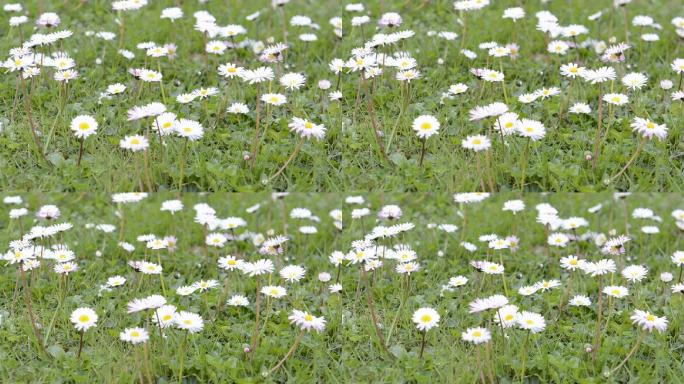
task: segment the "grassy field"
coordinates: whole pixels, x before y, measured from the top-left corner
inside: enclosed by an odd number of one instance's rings
[[[12,208],[27,207],[28,215],[2,223],[0,239],[5,246],[33,226],[69,222],[74,228],[33,242],[48,245],[65,244],[74,252],[78,270],[64,278],[53,272],[54,259],[27,273],[27,289],[23,288],[16,264],[7,264],[0,275],[2,289],[0,375],[12,382],[136,382],[148,372],[159,382],[179,382],[180,361],[184,363],[182,382],[385,382],[389,383],[474,382],[480,380],[487,382],[561,382],[604,383],[679,382],[684,372],[682,357],[682,294],[671,292],[681,270],[669,259],[681,246],[681,231],[671,213],[683,205],[681,194],[635,194],[622,199],[609,194],[528,194],[522,199],[526,207],[520,212],[502,211],[504,203],[518,196],[498,194],[478,203],[457,204],[449,194],[365,194],[363,202],[352,203],[346,195],[293,194],[278,200],[266,194],[220,194],[183,196],[184,209],[174,214],[160,211],[163,202],[176,196],[157,194],[136,203],[114,205],[106,195],[33,195],[18,205],[4,204],[1,215],[6,218]],[[185,330],[167,327],[162,339],[149,311],[126,314],[127,302],[161,292],[159,275],[144,276],[125,264],[132,260],[162,261],[167,303],[202,316],[204,329],[185,338]],[[269,257],[277,264],[274,273],[259,276],[260,283],[284,286],[288,292],[282,299],[261,297],[258,345],[253,355],[245,353],[254,333],[257,278],[235,271],[227,274],[217,267],[217,258],[229,254],[248,261]],[[534,334],[514,326],[502,330],[494,320],[495,309],[469,314],[470,302],[499,293],[522,311],[538,312],[545,320],[544,330]],[[205,249],[203,227],[194,221],[194,204],[209,203],[219,218],[242,217],[247,225],[233,231],[215,230],[227,236],[237,235],[240,241]],[[293,308],[326,318],[324,331],[306,333],[283,365],[268,373],[284,357],[301,332],[287,320]],[[616,272],[599,277],[560,268],[560,258],[573,254],[592,263],[607,257],[617,264]],[[536,204],[552,204],[565,224],[584,218],[588,224],[577,229],[547,229],[537,222]],[[84,332],[83,352],[78,359],[79,335],[68,318],[79,307],[93,308],[99,317],[96,326]],[[282,254],[275,257],[260,256],[250,234],[289,235]],[[437,325],[426,332],[424,352],[420,333],[411,319],[415,309],[433,307],[441,317]],[[644,332],[629,319],[636,308],[670,321],[663,331]],[[389,255],[400,243],[414,250],[419,269],[408,275],[395,272],[402,264]],[[136,237],[146,234],[177,237],[175,250],[149,251]],[[411,223],[416,227],[379,238],[360,252],[351,243],[399,223]],[[629,235],[624,255],[601,255],[601,238]],[[149,329],[149,341],[135,346],[118,339],[120,331],[137,326]],[[492,250],[480,235],[518,236],[517,249]],[[184,297],[175,292],[178,287],[217,278],[219,286]],[[462,333],[475,326],[490,330],[491,341],[477,345],[462,340]],[[328,258],[336,250],[348,255],[340,268],[341,292],[332,294],[328,285],[335,283],[337,271]],[[284,265],[300,265],[306,270],[303,280],[288,283],[278,275]],[[490,275],[477,271],[470,263],[484,260],[504,264],[504,275]],[[598,304],[598,284],[627,287],[628,296],[616,299],[602,294],[602,304]],[[521,287],[558,279],[560,286],[523,297],[518,291]],[[643,280],[629,283],[621,274],[628,265],[641,265],[649,270]],[[47,203],[61,208],[60,218],[49,221],[35,217]],[[554,232],[581,239],[561,247],[545,245]],[[221,301],[233,294],[246,295],[248,307],[231,307]],[[28,293],[45,353],[32,330],[25,293]],[[115,274],[126,278],[124,285],[103,291],[100,286]],[[329,212],[343,207],[345,229],[340,232]],[[588,307],[572,306],[567,302],[575,295],[586,295],[592,303]],[[444,289],[455,276],[467,277],[465,285]],[[316,235],[305,235],[295,229],[311,225],[319,230]],[[137,248],[129,254],[116,244],[122,239]],[[291,219],[307,215],[294,208],[308,208],[317,219]],[[332,275],[326,284],[318,280],[321,271]],[[661,282],[662,272],[671,272],[673,281]],[[470,253],[460,243],[473,243],[478,249]],[[399,216],[386,205],[399,205],[403,215]],[[657,234],[646,234],[643,228],[658,227]],[[255,214],[244,210],[260,203]],[[595,337],[598,328],[601,342],[598,349]],[[377,269],[362,273],[362,265]],[[598,305],[602,310],[597,329]]]
[[[182,2],[183,18],[173,21],[159,17],[163,9],[177,6],[174,2],[151,2],[140,9],[116,13],[109,1],[96,0],[84,2],[26,1],[22,12],[3,12],[0,47],[4,61],[11,58],[8,50],[18,47],[32,35],[68,30],[74,34],[55,43],[34,48],[33,53],[51,55],[59,51],[73,59],[77,78],[66,83],[53,80],[57,69],[35,63],[34,68],[40,68],[40,75],[21,81],[21,71],[6,72],[0,82],[2,103],[0,143],[2,147],[0,185],[6,190],[80,191],[177,190],[180,182],[184,190],[205,191],[300,190],[305,191],[334,191],[340,188],[340,163],[343,148],[338,140],[341,111],[341,102],[331,100],[329,94],[336,89],[336,76],[327,66],[334,57],[343,55],[330,19],[340,15],[338,7],[319,7],[314,0],[293,0],[285,9],[284,16],[266,0],[245,3],[235,0],[205,3]],[[153,102],[163,102],[167,110],[180,118],[198,121],[204,129],[204,136],[184,147],[187,139],[171,134],[158,139],[152,117],[128,122],[127,111],[135,106],[143,106]],[[286,95],[287,103],[277,106],[260,102],[259,147],[255,163],[243,160],[253,152],[256,130],[256,87],[237,77],[226,78],[218,74],[218,66],[228,62],[250,70],[263,66],[273,69],[276,77],[258,85],[260,94],[275,93]],[[328,128],[322,140],[306,140],[297,156],[281,175],[266,182],[286,161],[297,145],[298,136],[287,127],[293,117],[309,119]],[[244,27],[245,33],[232,38],[218,36],[211,38],[193,28],[197,21],[192,15],[201,9],[215,16],[217,26],[238,25]],[[259,62],[256,49],[285,41],[281,26],[283,21],[287,23],[289,49],[284,53],[286,60],[280,63]],[[69,128],[72,119],[80,115],[91,115],[99,124],[97,131],[85,139],[82,159],[79,166],[80,141]],[[119,143],[125,136],[145,135],[149,142],[147,153],[121,149]],[[175,43],[174,56],[151,57],[137,45],[150,41],[158,47]],[[128,70],[145,68],[162,73],[162,90],[158,82],[143,82],[130,74]],[[202,88],[216,88],[217,95],[180,104],[175,98]],[[301,89],[285,89],[278,80],[286,73],[299,73],[307,78]],[[41,12],[57,12],[62,22],[56,27],[33,27]],[[226,50],[221,54],[205,54],[205,42],[215,40],[226,44],[237,43],[239,48]],[[289,21],[295,15],[307,15],[316,26],[290,26]],[[246,114],[232,114],[225,111],[233,103],[245,103],[250,111]],[[119,83],[127,88],[121,93],[102,97],[108,86]],[[28,13],[28,23],[9,28],[9,19]],[[136,56],[130,60],[118,53],[119,49],[129,50]],[[298,37],[303,34],[315,34],[317,41],[303,41]],[[330,81],[329,89],[319,89],[320,80]],[[256,12],[261,13],[253,22],[245,19]],[[113,37],[97,34],[101,32],[114,33]]]
[[[671,93],[681,87],[680,76],[671,66],[675,58],[683,58],[682,40],[672,22],[674,17],[684,15],[684,9],[679,1],[635,1],[623,8],[612,9],[610,2],[570,1],[531,2],[495,1],[480,10],[456,12],[451,0],[420,1],[386,0],[365,3],[371,22],[350,28],[343,44],[351,50],[374,40],[379,44],[369,56],[375,58],[376,53],[414,58],[415,63],[399,67],[389,65],[390,59],[377,56],[377,63],[368,64],[365,71],[356,71],[345,75],[350,107],[345,113],[345,153],[342,157],[345,183],[359,189],[380,188],[387,191],[474,190],[585,191],[625,190],[638,191],[681,191],[683,144],[680,136],[684,113],[682,102],[673,100]],[[502,101],[520,119],[531,119],[542,123],[546,131],[545,137],[527,144],[530,140],[517,134],[501,136],[494,116],[471,122],[469,110]],[[645,140],[638,156],[623,174],[616,177],[636,151],[642,138],[629,127],[635,117],[649,119],[670,129],[664,139]],[[560,66],[573,62],[591,71],[607,65],[617,72],[614,80],[593,85],[579,77],[571,78],[561,75]],[[588,32],[575,37],[549,35],[537,30],[538,19],[534,14],[545,9],[555,15],[558,26],[582,25]],[[412,128],[413,120],[422,115],[433,115],[441,124],[439,131],[425,141],[425,158],[421,167],[421,141]],[[618,107],[602,102],[599,155],[594,157],[599,115],[598,104],[599,92],[625,94],[630,101]],[[630,45],[621,62],[603,62],[596,48],[599,41],[604,47],[623,42]],[[491,148],[477,153],[462,147],[462,141],[473,135],[485,135],[491,142]],[[490,69],[504,73],[504,82],[489,82],[476,78],[471,69]],[[526,103],[519,102],[518,96],[556,87],[560,94]],[[388,34],[410,30],[416,35],[389,44],[370,38],[375,34]],[[628,73],[641,73],[649,79],[640,89],[628,89],[621,80]],[[400,26],[376,28],[382,12],[397,12],[403,20]],[[487,51],[493,46],[505,47],[512,43],[517,44],[517,56],[496,57]],[[505,9],[523,6],[526,16],[516,21],[502,18]],[[660,27],[633,25],[632,19],[640,14],[650,16]],[[415,80],[396,80],[401,68],[409,68],[421,74]],[[556,40],[570,47],[564,54],[548,53],[548,44]],[[572,104],[587,103],[591,110],[588,114],[568,113]],[[444,96],[456,84],[467,85],[466,92]],[[643,41],[642,34],[657,34],[659,41]],[[469,60],[460,49],[471,50],[477,57]],[[666,91],[659,85],[662,80],[674,82]],[[453,32],[459,36],[450,41],[442,32]],[[361,72],[372,77],[364,83],[360,82]],[[349,18],[361,16],[366,12],[349,12]],[[354,108],[352,101],[358,89],[360,95]],[[588,20],[598,12],[603,12],[598,19]],[[375,125],[379,133],[378,138],[373,134]],[[571,48],[576,41],[580,49]]]

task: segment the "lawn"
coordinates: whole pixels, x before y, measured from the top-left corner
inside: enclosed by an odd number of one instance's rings
[[[1,186],[4,190],[79,191],[173,190],[202,191],[238,191],[271,190],[332,191],[340,189],[340,161],[343,151],[338,139],[342,104],[332,95],[340,84],[328,65],[333,58],[341,55],[335,17],[341,16],[337,7],[320,7],[317,0],[294,0],[284,8],[271,8],[270,1],[179,2],[182,18],[161,18],[163,10],[178,6],[173,2],[150,2],[139,9],[115,11],[111,1],[82,2],[42,1],[22,1],[22,10],[1,12],[3,38],[0,42],[4,65],[0,86],[2,103],[0,145]],[[287,127],[297,117],[327,129],[322,137],[303,136]],[[74,118],[90,115],[97,124],[97,130],[72,131]],[[242,70],[256,70],[263,67],[273,72],[268,77],[242,78]],[[71,30],[72,36],[39,44],[45,34]],[[131,109],[161,102],[164,107],[148,108],[129,119]],[[45,17],[48,27],[39,16],[50,11],[59,15],[59,25]],[[281,174],[276,174],[297,147],[299,152]],[[9,51],[31,42],[28,52]],[[296,81],[285,84],[283,76],[293,73]],[[289,48],[269,48],[287,42]],[[233,65],[220,73],[220,65]],[[190,123],[190,132],[179,134]],[[130,145],[124,149],[121,144],[123,139]],[[131,145],[133,135],[141,137]],[[133,75],[136,69],[149,70]],[[19,67],[12,63],[21,57]],[[306,78],[301,85],[298,74]],[[282,35],[285,22],[287,36]]]
[[[344,77],[350,106],[345,112],[344,128],[345,154],[341,159],[346,183],[359,190],[380,189],[387,191],[508,191],[680,191],[682,187],[682,129],[684,112],[681,76],[684,71],[682,44],[684,37],[684,9],[680,1],[634,1],[624,7],[612,8],[609,1],[495,1],[479,10],[455,11],[453,1],[418,1],[390,0],[366,2],[365,11],[346,11],[345,47],[372,47],[352,53],[354,61]],[[416,118],[427,115],[438,120],[426,131],[416,132]],[[631,125],[638,118],[649,120],[655,129],[633,131]],[[399,15],[401,23],[388,16],[386,26],[377,26],[390,11]],[[595,76],[602,66],[613,72],[609,77]],[[562,66],[575,63],[574,72],[561,73]],[[520,12],[514,7],[523,7],[523,18],[511,18]],[[664,136],[652,134],[666,128]]]
[[[10,252],[0,277],[2,287],[0,374],[12,382],[134,382],[154,377],[155,382],[276,382],[579,382],[680,382],[683,366],[681,261],[675,252],[681,248],[681,194],[527,194],[520,200],[513,194],[496,194],[479,202],[459,203],[449,194],[292,194],[284,197],[265,194],[198,194],[182,196],[182,209],[173,214],[160,208],[177,206],[174,195],[155,194],[133,203],[114,204],[109,194],[31,194],[15,205],[5,199],[1,217],[19,216],[3,223],[0,240],[9,249],[9,242],[53,224],[71,223],[74,228],[33,240],[32,244],[62,251],[53,253],[70,256],[58,244],[67,245],[79,269],[67,274],[53,272],[66,268],[51,257],[23,258],[24,265],[35,268],[25,273],[26,287]],[[159,294],[176,309],[175,320],[160,329],[154,320],[160,299],[135,304],[131,301]],[[69,318],[77,308],[91,308],[99,320],[83,332],[83,346],[79,357],[80,333]],[[260,240],[286,234],[283,252],[268,254]],[[137,272],[128,262],[144,260],[163,266],[161,275]],[[149,334],[139,345],[121,339],[120,333],[135,326]],[[202,329],[183,326],[184,311],[202,317]],[[239,268],[225,271],[217,260],[227,255],[237,256]],[[216,211],[206,231],[202,225],[205,209],[199,203],[206,203]],[[175,235],[172,250],[160,248],[153,240]],[[289,321],[294,309],[311,313],[297,324]],[[262,257],[276,264],[272,272],[254,266]],[[267,285],[281,287],[260,296],[258,307],[255,291]],[[642,315],[643,327],[630,319],[636,309],[650,312]],[[125,278],[123,285],[106,286],[113,275]],[[246,298],[246,306],[234,306],[233,294]],[[432,308],[428,318],[413,315],[420,308]],[[129,242],[136,250],[125,251],[118,242]],[[252,348],[258,312],[258,343]],[[343,209],[344,229],[339,230],[339,213]],[[37,324],[34,334],[27,305]],[[58,219],[55,215],[51,203],[61,209]],[[332,263],[335,258],[342,260],[339,269]],[[569,262],[571,254],[584,261]],[[257,269],[267,273],[250,277]]]

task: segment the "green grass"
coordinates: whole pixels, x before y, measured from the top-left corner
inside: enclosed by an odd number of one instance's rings
[[[43,161],[34,143],[22,93],[12,117],[17,72],[4,74],[0,86],[2,102],[0,146],[2,146],[0,185],[3,189],[24,190],[31,188],[46,191],[121,191],[139,188],[134,163],[141,154],[119,149],[119,142],[125,135],[145,134],[148,122],[126,122],[126,111],[131,107],[161,100],[159,86],[147,84],[139,99],[137,92],[137,81],[127,72],[129,68],[145,67],[156,70],[158,65],[135,46],[139,43],[152,41],[158,44],[175,43],[177,47],[176,59],[161,58],[160,63],[167,100],[167,109],[181,117],[197,120],[204,126],[205,134],[202,139],[190,145],[184,175],[184,189],[194,191],[225,191],[280,190],[333,191],[340,188],[340,161],[343,150],[338,141],[341,109],[339,102],[330,102],[326,95],[335,88],[335,76],[327,67],[331,59],[342,54],[328,19],[339,15],[337,7],[318,7],[313,0],[293,0],[286,9],[286,20],[297,14],[308,14],[320,27],[317,41],[309,43],[300,42],[296,36],[312,29],[289,27],[289,41],[292,45],[287,54],[287,62],[281,72],[301,72],[308,78],[306,84],[301,90],[285,92],[277,81],[261,87],[288,95],[288,104],[271,109],[270,118],[262,105],[261,128],[268,126],[253,170],[242,158],[245,153],[249,154],[255,129],[255,88],[237,79],[226,81],[216,73],[219,64],[235,61],[234,53],[228,50],[221,56],[211,55],[205,65],[203,34],[193,30],[194,12],[205,9],[216,16],[218,25],[241,24],[249,31],[236,40],[282,41],[281,15],[270,8],[270,1],[260,0],[246,4],[229,0],[201,5],[197,2],[183,3],[184,18],[173,23],[159,18],[162,8],[176,6],[174,2],[153,2],[139,10],[125,13],[124,48],[136,53],[135,59],[127,61],[117,54],[118,38],[108,41],[85,35],[85,31],[119,33],[110,1],[95,0],[83,4],[57,1],[23,3],[31,19],[21,27],[25,39],[30,35],[41,4],[43,12],[52,11],[61,15],[61,25],[54,30],[69,29],[75,33],[59,48],[75,60],[79,78],[69,83],[69,97],[62,115],[58,116],[60,105],[59,83],[52,80],[53,68],[46,68],[43,75],[35,79],[31,95],[31,109],[43,148],[54,125],[55,134],[45,154],[47,161]],[[178,189],[180,154],[183,144],[179,137],[166,138],[167,145],[163,163],[158,140],[153,136],[150,140],[153,190]],[[293,116],[308,118],[329,128],[324,140],[307,141],[299,155],[283,174],[269,184],[262,183],[286,161],[298,139],[286,126]],[[80,144],[68,127],[71,119],[80,114],[93,115],[100,124],[97,134],[87,139],[81,167],[77,166]],[[217,87],[221,93],[204,101],[183,105],[175,101],[175,95],[189,92],[200,87]],[[9,49],[19,45],[20,37],[17,28],[7,29],[9,17],[17,14],[4,12],[2,18],[3,37],[0,46],[5,61]],[[238,50],[238,65],[253,69],[261,65],[249,48]],[[109,84],[121,83],[127,86],[125,93],[99,103],[99,96]],[[222,111],[232,101],[249,104],[250,115],[228,115]],[[332,88],[327,91],[318,90],[317,82],[324,79],[332,81]],[[258,22],[246,21],[245,16],[257,11],[262,12]]]
[[[516,234],[521,240],[517,252],[502,252],[510,301],[523,309],[543,314],[548,328],[529,339],[525,382],[633,383],[650,382],[679,382],[684,371],[681,359],[682,295],[674,294],[659,279],[660,272],[678,273],[669,256],[681,246],[681,233],[669,213],[682,206],[682,197],[675,194],[636,194],[619,201],[609,194],[526,194],[526,210],[516,215],[500,211],[504,202],[517,197],[503,193],[476,204],[459,208],[448,194],[367,194],[365,204],[373,213],[362,220],[349,220],[351,205],[345,204],[345,229],[341,233],[333,227],[328,211],[343,206],[344,195],[294,194],[275,202],[266,194],[219,194],[183,196],[185,209],[174,216],[158,210],[162,201],[175,196],[159,194],[125,207],[124,239],[135,244],[138,250],[129,255],[117,247],[118,231],[108,234],[86,228],[87,223],[120,225],[109,196],[84,194],[36,194],[25,197],[31,215],[22,219],[23,228],[42,223],[31,218],[41,204],[57,204],[63,212],[58,222],[69,221],[75,228],[49,243],[64,242],[75,251],[80,270],[69,276],[69,292],[60,309],[58,278],[48,262],[33,274],[31,289],[33,307],[43,332],[53,313],[57,319],[43,356],[35,344],[21,291],[14,302],[15,266],[6,266],[0,274],[1,309],[0,375],[10,382],[135,382],[137,373],[131,346],[118,340],[118,333],[126,327],[146,326],[143,314],[126,315],[125,305],[132,299],[160,292],[158,278],[145,279],[138,292],[138,278],[125,261],[145,259],[143,245],[134,240],[139,234],[177,235],[178,247],[174,253],[161,252],[167,290],[202,279],[217,278],[223,283],[224,274],[217,271],[216,257],[233,252],[250,261],[259,258],[250,242],[240,242],[236,252],[230,242],[222,250],[210,249],[208,260],[204,255],[202,226],[192,222],[194,203],[208,202],[220,217],[239,216],[247,219],[247,227],[237,232],[283,233],[283,213],[295,207],[307,207],[321,219],[316,236],[295,235],[295,227],[309,222],[286,219],[287,233],[293,236],[285,250],[283,262],[305,266],[307,276],[299,283],[285,283],[274,273],[271,280],[288,287],[288,296],[274,301],[252,362],[243,352],[254,328],[254,279],[238,273],[230,275],[230,293],[245,293],[252,304],[247,308],[225,308],[214,318],[220,288],[185,298],[169,292],[167,300],[181,309],[197,312],[205,319],[205,329],[190,337],[185,356],[184,381],[188,383],[213,382],[370,382],[395,383],[472,382],[479,380],[474,348],[460,339],[463,330],[479,325],[492,330],[492,369],[499,382],[520,382],[522,330],[510,328],[506,341],[487,314],[468,315],[468,303],[476,298],[503,292],[500,278],[484,278],[468,262],[498,257],[477,240],[480,235],[494,233],[502,236]],[[589,308],[558,308],[569,280],[566,272],[559,273],[559,258],[574,252],[592,261],[601,258],[598,247],[589,240],[545,252],[545,229],[535,222],[535,204],[550,202],[563,218],[581,215],[591,224],[577,233],[631,234],[625,257],[615,259],[618,265],[644,264],[649,270],[646,280],[630,285],[617,273],[604,279],[630,288],[630,296],[613,302],[613,313],[604,305],[604,319],[611,313],[595,362],[584,349],[592,343],[595,322],[597,279],[577,274],[574,279],[572,294],[588,294],[594,304]],[[327,259],[333,250],[349,251],[351,241],[362,238],[373,226],[392,224],[375,218],[380,206],[398,203],[403,209],[403,217],[395,222],[411,222],[417,227],[394,239],[379,240],[378,245],[409,244],[417,253],[421,270],[411,275],[409,296],[403,307],[399,307],[403,290],[400,276],[394,272],[396,261],[388,260],[373,274],[371,291],[361,287],[357,300],[358,264],[341,268],[342,294],[332,295],[315,277],[321,271],[336,272]],[[184,333],[170,328],[164,342],[152,331],[150,341],[152,370],[158,382],[177,382],[179,345]],[[325,332],[306,334],[292,357],[273,376],[262,375],[284,355],[299,331],[286,319],[292,308],[305,309],[328,320]],[[670,321],[666,332],[649,334],[629,362],[611,377],[602,374],[620,363],[634,343],[638,333],[628,318],[634,308],[648,310]],[[77,361],[78,335],[67,319],[72,310],[83,305],[94,308],[100,316],[97,327],[86,332],[82,360]],[[415,308],[433,306],[442,316],[439,326],[428,332],[424,358],[419,360],[420,336],[410,318]],[[396,315],[398,321],[385,354],[374,332],[366,300],[370,291],[384,339]],[[544,279],[561,279],[563,287],[525,298],[515,293],[518,288]],[[129,279],[124,286],[99,295],[99,285],[117,273]],[[20,225],[14,220],[0,228],[0,244],[19,237]],[[663,222],[624,217],[638,207],[651,207]],[[441,292],[441,286],[457,274],[468,277],[469,283],[453,292]],[[451,235],[433,228],[432,224],[453,223],[461,228]],[[657,225],[661,232],[655,236],[640,233],[642,225]],[[469,254],[458,243],[463,240],[477,244],[480,250]],[[256,215],[245,214],[246,208],[256,203],[263,204]],[[603,205],[597,214],[586,211],[597,204]],[[0,214],[6,218],[10,206],[4,205]]]
[[[500,69],[498,59],[488,59],[487,50],[477,49],[480,43],[494,41],[502,45],[515,42],[521,49],[516,61],[506,57],[501,61],[509,100],[509,109],[523,117],[541,121],[547,129],[547,136],[531,146],[524,189],[530,191],[573,191],[586,192],[610,190],[651,191],[678,191],[682,189],[681,132],[684,107],[681,102],[673,102],[659,86],[660,80],[671,79],[677,88],[678,75],[669,68],[674,58],[682,57],[682,39],[676,35],[670,19],[683,13],[678,1],[634,2],[626,7],[629,21],[636,15],[651,15],[664,29],[629,27],[629,41],[632,45],[625,63],[613,64],[618,76],[614,83],[604,83],[604,95],[609,88],[630,95],[629,105],[613,108],[614,118],[611,122],[604,102],[603,127],[610,126],[596,168],[584,157],[592,152],[597,123],[597,87],[576,78],[572,91],[567,79],[560,76],[559,65],[577,60],[574,50],[561,57],[547,53],[544,33],[535,30],[537,10],[547,9],[557,16],[559,25],[581,24],[589,28],[590,33],[577,39],[580,43],[589,38],[607,42],[613,36],[617,42],[625,41],[622,12],[609,7],[607,2],[577,1],[553,1],[545,6],[538,2],[495,1],[483,10],[468,12],[464,48],[477,52],[478,58],[471,61],[459,53],[463,33],[459,15],[453,10],[452,1],[417,1],[389,0],[368,3],[372,20],[364,29],[351,27],[345,45],[359,48],[375,30],[375,22],[382,12],[397,11],[403,18],[403,25],[393,30],[413,30],[416,36],[379,50],[386,53],[406,52],[415,59],[422,78],[411,82],[409,106],[402,112],[406,92],[395,78],[396,68],[385,68],[383,75],[372,80],[372,100],[385,148],[396,124],[397,134],[384,161],[376,143],[367,110],[367,99],[363,92],[356,121],[352,112],[345,113],[345,147],[351,153],[341,161],[346,183],[359,190],[378,189],[389,191],[462,191],[481,190],[473,152],[460,147],[467,135],[487,134],[494,118],[471,123],[467,118],[470,108],[504,100],[500,83],[488,83],[485,88],[470,72],[471,68]],[[507,147],[502,147],[500,137],[490,132],[494,190],[520,190],[521,160],[526,140],[515,136],[506,139]],[[665,140],[648,142],[636,161],[622,177],[607,185],[603,182],[618,173],[634,152],[639,139],[628,125],[636,116],[649,118],[668,127],[670,132]],[[427,152],[423,168],[419,166],[421,145],[411,126],[413,119],[424,114],[434,115],[442,123],[439,133],[427,140]],[[518,103],[517,96],[543,87],[559,87],[562,95],[528,104]],[[640,71],[648,76],[648,84],[639,91],[627,91],[620,81],[622,74]],[[581,65],[591,69],[606,65],[590,47],[579,52]],[[441,94],[456,82],[468,85],[468,91],[440,105]],[[515,24],[509,19],[501,19],[504,9],[522,5],[528,15]],[[349,105],[352,110],[360,73],[346,75]],[[566,110],[575,102],[590,103],[592,115],[570,115]],[[451,43],[428,32],[451,31],[461,36]],[[660,41],[652,43],[640,42],[641,31],[658,33]],[[588,21],[587,16],[599,11],[605,12],[599,21]],[[376,31],[390,33],[392,29]]]

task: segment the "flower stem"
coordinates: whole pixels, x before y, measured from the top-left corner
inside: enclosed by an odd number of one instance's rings
[[[635,344],[628,354],[621,363],[610,371],[610,374],[612,374],[619,370],[629,359],[636,351],[640,345],[646,333],[642,331],[638,337]]]
[[[183,181],[183,177],[185,165],[185,160],[188,144],[189,139],[186,139],[181,153],[179,168],[178,195],[179,193],[179,196],[182,191]]]
[[[85,331],[83,330],[80,331],[80,336],[79,347],[77,355],[77,359],[80,360],[80,356],[82,351],[84,334]]]
[[[300,138],[300,139],[291,155],[286,161],[280,169],[268,179],[268,182],[270,182],[282,173],[289,164],[296,156],[299,152],[304,142],[304,138]]]
[[[620,171],[610,179],[611,182],[615,181],[618,177],[620,177],[635,160],[640,153],[643,148],[644,144],[646,143],[646,139],[642,138],[636,149],[634,154]]]
[[[178,384],[182,384],[183,370],[183,366],[185,354],[185,347],[188,335],[187,331],[182,340],[181,345],[179,349],[179,367]]]
[[[526,350],[530,334],[529,330],[525,337],[522,348],[521,349],[521,372],[520,377],[521,383],[524,383],[525,373],[526,356],[527,352]]]
[[[520,190],[522,194],[524,191],[525,182],[525,178],[527,163],[527,158],[529,153],[530,139],[528,139],[526,144],[525,147],[522,158],[521,171],[521,172]]]
[[[291,355],[295,350],[302,338],[305,332],[304,330],[301,330],[291,347],[286,354],[278,363],[278,364],[269,370],[269,374],[274,372],[279,368],[280,368]]]
[[[255,306],[256,316],[255,324],[250,349],[251,359],[255,355],[257,345],[259,328],[260,312],[260,280],[258,276],[256,279],[256,302]]]

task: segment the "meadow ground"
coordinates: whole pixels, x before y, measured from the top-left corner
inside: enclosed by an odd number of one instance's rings
[[[529,382],[625,383],[680,382],[684,369],[682,358],[683,285],[679,284],[682,262],[683,197],[677,194],[638,194],[627,196],[604,194],[527,194],[520,201],[513,195],[391,194],[355,195],[292,194],[283,198],[266,194],[183,195],[183,209],[173,214],[159,208],[178,209],[172,194],[155,194],[133,203],[114,204],[109,195],[26,195],[18,204],[6,199],[1,216],[18,216],[0,229],[0,241],[9,251],[1,274],[0,375],[14,382],[134,382],[151,375],[161,382],[235,382]],[[79,334],[69,317],[76,308],[93,308],[99,320],[84,332],[83,351],[78,359]],[[158,293],[177,312],[161,331],[154,320],[160,298],[131,302]],[[44,234],[31,242],[55,250],[30,253],[28,244],[8,243],[23,233]],[[135,345],[120,339],[120,333],[133,326],[149,332],[145,342]],[[68,222],[74,227],[54,234],[40,227]],[[253,337],[259,312],[258,343],[253,355],[246,353]],[[308,311],[313,317],[298,316],[299,327],[288,320],[294,309]],[[279,286],[265,291],[256,310],[257,284]],[[286,233],[290,241],[272,240],[267,248],[258,233],[273,239]],[[218,264],[219,258],[230,254],[244,262]],[[26,287],[17,271],[20,263],[34,270],[26,272]],[[37,326],[37,337],[27,310],[28,296]],[[64,275],[72,267],[56,261],[72,258],[78,269]],[[255,261],[263,258],[275,263],[273,271]],[[118,242],[129,242],[136,250],[125,251]],[[421,308],[432,308],[440,318],[430,311],[413,316]],[[153,264],[138,265],[126,264],[144,259]],[[176,236],[172,243],[161,241],[164,236]],[[340,261],[339,288],[334,285]],[[171,308],[160,307],[161,319]],[[291,357],[276,367],[290,349]],[[126,278],[120,286],[112,276]],[[282,243],[283,253],[274,252]]]
[[[344,55],[339,49],[339,7],[319,7],[320,1],[292,0],[284,9],[272,8],[268,0],[248,1],[178,2],[183,16],[177,19],[176,2],[150,2],[137,9],[118,11],[111,9],[116,3],[132,8],[147,2],[113,2],[97,0],[80,2],[42,1],[22,1],[22,10],[1,12],[3,37],[0,41],[4,67],[0,88],[2,103],[0,145],[0,185],[5,190],[84,191],[178,190],[205,191],[297,190],[302,191],[335,191],[340,185],[339,164],[343,150],[338,140],[341,111],[340,100],[335,96],[339,83],[329,64],[334,57]],[[295,116],[315,123],[316,135],[305,138],[288,127]],[[72,130],[76,116],[91,116],[98,125],[97,129]],[[302,140],[301,150],[282,174],[272,178],[294,151]],[[72,36],[45,40],[46,34],[70,30]],[[59,24],[50,18],[38,16],[50,12],[58,14]],[[28,51],[10,51],[24,42]],[[83,151],[80,161],[80,141],[84,134]],[[245,68],[252,76],[242,77]],[[133,69],[147,69],[134,74]],[[266,72],[249,72],[261,68]],[[287,37],[282,33],[285,22]],[[168,17],[160,17],[165,9]]]
[[[351,57],[356,61],[343,76],[349,108],[345,109],[342,164],[346,184],[360,190],[417,191],[527,190],[532,191],[680,191],[682,187],[682,129],[684,112],[681,76],[684,71],[684,8],[680,1],[636,1],[614,9],[611,1],[494,1],[478,10],[455,11],[454,4],[469,2],[388,0],[367,2],[364,11],[345,11],[344,53],[359,47]],[[632,131],[635,118],[651,120],[655,129]],[[418,129],[417,118],[428,115],[437,120]],[[618,173],[635,156],[625,173]],[[426,147],[421,165],[422,144]]]

